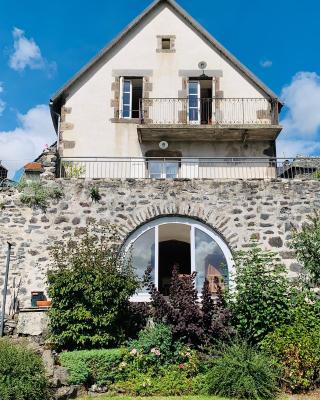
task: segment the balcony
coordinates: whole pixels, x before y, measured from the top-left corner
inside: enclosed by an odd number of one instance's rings
[[[140,142],[165,140],[183,141],[188,140],[206,141],[217,140],[223,141],[248,140],[275,140],[281,130],[278,119],[278,104],[275,98],[272,102],[262,98],[196,98],[152,98],[140,100],[140,125],[138,125],[138,133]]]
[[[75,158],[69,157],[60,159],[60,166],[57,177],[65,178],[100,179],[200,179],[223,180],[278,179],[306,179],[311,180],[320,179],[320,160],[316,158],[300,158],[293,160],[274,158],[219,157],[215,158],[184,157],[180,158],[138,157],[127,158],[121,157],[117,158],[91,157]]]

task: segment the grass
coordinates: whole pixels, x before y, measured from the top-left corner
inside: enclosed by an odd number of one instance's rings
[[[213,396],[178,396],[176,397],[172,396],[164,397],[160,396],[146,397],[141,397],[119,396],[111,396],[105,395],[107,396],[100,396],[96,398],[99,400],[120,400],[118,399],[125,400],[178,400],[176,399],[183,400],[233,400],[228,398]],[[79,400],[92,400],[92,397],[85,397],[81,399]]]
[[[144,397],[140,397],[120,396],[113,396],[104,395],[96,397],[99,400],[178,400],[176,399],[183,400],[236,400],[234,399],[229,399],[224,397],[210,396],[176,396],[178,397],[170,396],[166,397],[162,396]],[[281,400],[289,400],[288,396],[283,396],[278,399]],[[86,397],[79,399],[82,400],[92,400],[92,397]]]

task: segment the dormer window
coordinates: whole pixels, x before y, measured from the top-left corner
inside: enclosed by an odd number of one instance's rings
[[[158,53],[175,53],[175,42],[176,36],[174,35],[158,35],[157,38],[158,43],[157,50]]]

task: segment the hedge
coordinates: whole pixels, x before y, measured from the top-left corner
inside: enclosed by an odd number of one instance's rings
[[[124,349],[103,349],[99,350],[84,350],[68,352],[64,352],[60,354],[60,359],[61,365],[67,369],[69,376],[68,380],[70,384],[82,384],[86,386],[92,385],[94,383],[101,385],[108,385],[122,378],[122,373],[119,367],[125,351]]]

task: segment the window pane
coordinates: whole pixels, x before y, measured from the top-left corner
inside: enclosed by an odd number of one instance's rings
[[[123,104],[126,105],[130,105],[130,93],[124,93],[123,96]]]
[[[195,229],[195,264],[197,273],[196,284],[198,291],[201,292],[205,278],[209,281],[210,290],[212,293],[216,292],[216,279],[221,283],[219,284],[226,285],[228,282],[228,272],[226,259],[219,245],[208,235],[204,232],[198,229]]]
[[[124,80],[123,85],[123,92],[130,92],[130,88],[131,84],[130,86],[131,82],[128,80]]]
[[[149,163],[149,168],[150,178],[156,179],[160,179],[161,177],[162,172],[163,168],[163,163],[159,161],[160,162],[154,161],[150,162]]]
[[[168,50],[171,47],[170,44],[171,43],[170,38],[163,38],[162,41],[162,49]]]
[[[194,96],[190,96],[189,99],[189,107],[191,107],[198,108],[199,104],[199,100],[198,97]]]
[[[178,175],[178,167],[179,169],[178,163],[174,162],[170,162],[172,163],[167,163],[165,164],[166,176],[168,178],[176,178]]]
[[[124,105],[123,108],[123,117],[126,118],[130,118],[130,106],[128,106]]]
[[[147,268],[151,266],[152,270],[152,276],[153,282],[155,279],[155,229],[153,228],[142,234],[134,243],[133,243],[130,256],[131,254],[132,260],[132,265],[137,274],[140,279],[142,279]],[[147,288],[145,287],[140,289],[139,288],[139,293],[147,293]]]
[[[197,109],[193,108],[192,108],[190,109],[189,110],[189,117],[190,121],[198,121],[198,114],[199,114]]]
[[[198,82],[189,82],[189,94],[198,94]]]

